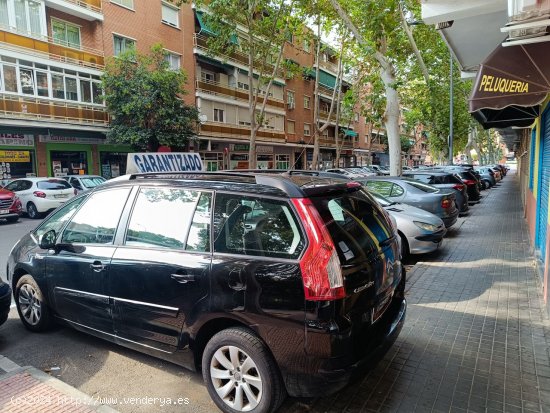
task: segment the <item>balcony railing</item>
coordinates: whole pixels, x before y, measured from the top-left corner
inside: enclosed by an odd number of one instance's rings
[[[211,136],[224,137],[232,136],[249,137],[250,135],[250,127],[242,125],[212,122],[206,122],[201,125],[201,134],[207,134]],[[283,131],[273,130],[262,128],[257,133],[258,140],[264,142],[276,142],[278,143],[285,142],[285,132]]]
[[[222,54],[217,55],[224,61],[231,62],[242,65],[249,67],[249,58],[246,54],[237,51],[227,54]],[[207,36],[202,35],[194,33],[194,47],[202,51],[206,54],[208,54]],[[266,74],[270,75],[273,71],[274,67],[271,63],[256,61],[254,70],[263,70]],[[284,79],[284,74],[283,70],[279,69],[275,75]]]
[[[81,66],[89,67],[101,70],[104,66],[104,56],[102,51],[82,46],[77,48],[62,44],[50,37],[44,36],[29,37],[29,35],[6,29],[5,27],[0,27],[0,46],[3,48],[17,48],[17,52],[22,49],[32,55],[38,55],[50,60]]]
[[[109,117],[106,111],[100,107],[82,104],[75,104],[35,98],[29,98],[4,94],[0,94],[0,117],[21,119],[69,124],[90,125],[107,127],[109,123]]]
[[[229,97],[236,100],[247,101],[249,100],[249,91],[232,87],[215,82],[200,80],[196,80],[196,90],[206,93],[225,97]],[[268,105],[283,109],[285,108],[285,104],[283,100],[272,97],[269,97],[267,101]],[[263,102],[263,95],[258,96],[258,103]]]
[[[85,9],[87,9],[97,13],[102,13],[102,7],[101,0],[62,0],[62,1],[76,5]]]
[[[338,73],[338,65],[334,63],[327,61],[320,61],[320,67],[327,69],[333,73],[336,74]]]

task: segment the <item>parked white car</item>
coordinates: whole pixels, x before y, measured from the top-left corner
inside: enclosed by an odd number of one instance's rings
[[[96,175],[70,175],[63,178],[66,180],[76,189],[78,194],[90,190],[103,183],[107,181],[104,177]]]
[[[76,189],[71,186],[66,180],[60,178],[34,177],[30,178],[21,178],[11,181],[5,188],[17,194],[25,211],[30,218],[35,219],[39,218],[44,214],[56,208],[76,195]]]

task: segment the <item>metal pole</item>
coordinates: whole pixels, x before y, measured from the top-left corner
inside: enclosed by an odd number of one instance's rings
[[[450,118],[450,122],[449,129],[450,127],[449,138],[449,165],[453,165],[453,136],[454,138],[453,129],[453,117],[454,119],[453,113],[454,109],[453,100],[453,91],[454,87],[453,82],[453,57],[451,49],[449,47],[450,57]]]

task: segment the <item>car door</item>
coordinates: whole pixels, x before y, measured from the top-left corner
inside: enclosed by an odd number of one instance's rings
[[[81,326],[112,335],[113,327],[110,305],[107,289],[107,278],[111,260],[116,248],[114,244],[115,235],[123,209],[129,196],[131,188],[123,187],[97,192],[90,196],[71,219],[58,239],[60,245],[56,253],[48,254],[45,259],[45,269],[49,288],[53,297],[56,312],[59,317]]]
[[[210,243],[210,216],[212,197],[211,192],[175,187],[140,187],[126,225],[126,230],[113,257],[109,277],[109,291],[115,331],[117,338],[172,353],[178,348],[186,348],[189,343],[189,331],[200,314],[208,310],[209,275],[211,262]]]

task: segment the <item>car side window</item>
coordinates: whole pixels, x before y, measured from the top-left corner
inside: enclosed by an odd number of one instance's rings
[[[397,197],[403,195],[404,191],[404,190],[402,187],[397,184],[393,184],[393,185],[390,196],[393,197]]]
[[[392,196],[391,194],[393,185],[391,182],[385,181],[374,180],[372,181],[368,181],[367,184],[368,189],[379,194],[383,196],[388,197]]]
[[[55,230],[58,235],[68,220],[72,217],[74,213],[86,198],[87,197],[79,197],[81,198],[76,198],[72,201],[64,205],[56,211],[50,216],[35,230],[34,234],[38,237],[51,230]]]
[[[79,189],[80,189],[81,191],[82,187],[79,182],[76,178],[71,178],[70,183],[74,188]]]
[[[10,190],[8,191],[17,192],[19,189],[19,182],[21,181],[14,181],[5,186],[5,189]]]
[[[294,259],[298,258],[304,249],[305,242],[298,223],[288,203],[284,201],[257,198],[231,194],[217,194],[214,212],[214,252]]]
[[[87,200],[74,216],[63,232],[61,240],[62,243],[108,244],[113,243],[116,229],[120,219],[121,214],[130,192],[131,188],[118,188],[99,192],[92,195]]]
[[[125,245],[132,246],[179,249],[184,249],[189,232],[191,243],[185,249],[199,251],[207,251],[209,247],[209,240],[208,236],[209,228],[210,195],[194,190],[175,188],[149,188],[145,187],[140,189],[129,222],[125,238]],[[193,222],[195,216],[197,221]]]
[[[32,188],[33,184],[31,181],[23,180],[24,181],[20,181],[19,191],[25,190],[29,190],[28,189]]]

